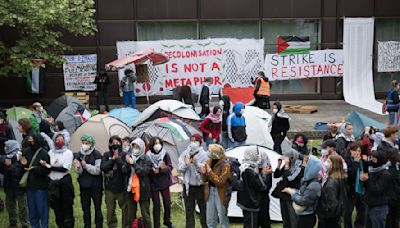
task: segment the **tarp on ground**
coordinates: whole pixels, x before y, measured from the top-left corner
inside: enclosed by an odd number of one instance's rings
[[[190,142],[190,138],[192,134],[200,134],[198,130],[179,119],[160,118],[153,121],[147,122],[140,125],[136,128],[130,136],[132,138],[140,138],[144,140],[148,144],[151,138],[157,136],[164,140],[164,148],[170,155],[173,166],[177,168],[180,153],[187,149]]]
[[[269,123],[271,119],[271,115],[267,112],[257,107],[251,106],[245,106],[243,117],[244,116],[246,120],[246,129],[247,137],[246,144],[253,144],[263,146],[272,149],[274,144],[272,138],[270,134],[270,130]]]
[[[72,104],[63,109],[61,113],[60,112],[56,120],[57,121],[59,121],[63,122],[64,126],[68,131],[71,135],[73,134],[78,127],[82,125],[83,122],[81,117],[78,115],[75,114],[77,113],[79,108],[78,105],[74,104]]]
[[[122,138],[129,136],[132,132],[130,128],[126,124],[119,120],[108,115],[100,115],[100,114],[92,117],[80,126],[71,137],[70,148],[73,152],[79,151],[81,144],[80,138],[84,133],[92,135],[96,139],[96,144],[95,148],[102,153],[109,151],[108,144],[109,138],[114,135],[117,135]]]
[[[139,117],[133,125],[134,128],[143,123],[154,120],[158,118],[167,117],[173,117],[178,118],[190,124],[192,122],[198,122],[201,120],[197,113],[193,110],[191,105],[187,105],[179,101],[175,100],[171,100],[167,99],[168,100],[161,100],[153,104],[143,111]]]
[[[17,121],[20,119],[24,118],[28,118],[31,116],[32,112],[31,110],[23,107],[13,107],[6,110],[7,119],[10,120]]]
[[[125,108],[120,108],[111,110],[109,113],[109,115],[120,120],[126,124],[130,127],[132,127],[134,122],[138,119],[141,113],[136,109],[130,108],[132,107],[123,107]]]
[[[61,96],[57,98],[49,105],[49,106],[47,109],[47,113],[52,117],[55,119],[56,119],[61,112],[68,106],[72,104],[75,104],[84,109],[84,105],[79,100],[74,97],[70,96]]]
[[[279,199],[270,196],[270,216],[271,220],[278,221],[282,221]],[[229,204],[228,211],[228,217],[243,217],[242,210],[236,205],[237,201],[237,192],[233,192],[232,197]],[[282,156],[277,153],[271,150],[264,147],[258,147],[258,151],[267,153],[269,159],[271,163],[272,170],[276,169],[278,165],[278,159]],[[238,158],[239,162],[243,162],[242,161],[245,151],[249,147],[256,147],[253,145],[248,146],[241,146],[228,151],[226,153],[227,156]],[[280,179],[273,179],[272,187],[270,193],[275,189],[276,185]]]
[[[348,116],[347,121],[353,124],[353,133],[356,138],[362,136],[364,132],[365,128],[365,127],[372,126],[378,129],[379,130],[383,130],[386,126],[385,124],[368,117],[358,112],[354,111],[351,111]]]

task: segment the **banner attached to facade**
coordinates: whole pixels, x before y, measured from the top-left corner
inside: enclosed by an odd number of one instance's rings
[[[91,55],[72,55],[64,56],[67,62],[67,63],[63,64],[65,91],[74,91],[78,90],[83,91],[92,91],[96,89],[96,85],[93,83],[96,76],[97,70],[97,57],[96,53]]]
[[[395,72],[400,71],[400,42],[398,41],[388,41],[386,42],[378,42],[378,72]]]
[[[308,54],[291,54],[287,55],[271,54],[267,54],[265,58],[265,74],[271,81],[278,80],[287,80],[311,78],[322,77],[339,77],[343,76],[343,50],[316,50],[311,52]]]
[[[264,43],[263,39],[258,40],[254,39],[208,39],[204,40],[174,40],[152,41],[139,41],[117,42],[118,59],[130,54],[139,51],[143,51],[151,48],[168,56],[171,60],[165,64],[154,66],[150,63],[148,68],[149,74],[149,82],[145,83],[138,83],[136,90],[137,96],[145,96],[145,88],[149,89],[149,95],[165,95],[172,94],[172,89],[178,86],[190,86],[195,94],[199,92],[207,77],[213,77],[212,93],[217,93],[221,87],[244,87],[251,86],[251,77],[255,77],[258,71],[262,70],[264,61],[263,54]],[[118,72],[120,80],[124,75],[123,69]],[[130,68],[135,69],[132,65]]]

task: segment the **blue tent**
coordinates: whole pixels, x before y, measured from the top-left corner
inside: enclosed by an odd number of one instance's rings
[[[378,131],[382,131],[386,126],[386,125],[373,119],[366,116],[358,112],[354,111],[352,111],[348,116],[348,117],[347,121],[353,124],[353,133],[356,138],[362,136],[366,127],[369,126],[373,126],[373,127],[378,129]]]
[[[110,116],[118,119],[126,124],[130,127],[132,127],[134,122],[137,120],[141,113],[138,110],[128,107],[124,108],[115,109],[111,110],[109,114]]]

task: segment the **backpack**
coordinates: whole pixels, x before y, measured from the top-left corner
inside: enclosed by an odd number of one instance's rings
[[[228,180],[230,184],[230,186],[227,191],[226,195],[230,195],[232,192],[233,191],[238,191],[240,188],[241,182],[240,178],[241,172],[239,167],[241,165],[238,159],[233,157],[228,157],[228,159],[223,162],[223,165],[221,165],[221,170],[225,163],[228,163],[230,165],[231,171],[232,174],[230,179]]]
[[[142,217],[138,217],[133,221],[132,226],[132,228],[145,228],[145,224],[143,219]]]

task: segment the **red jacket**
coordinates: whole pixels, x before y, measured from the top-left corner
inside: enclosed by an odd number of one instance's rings
[[[214,139],[219,140],[220,135],[222,130],[222,124],[220,123],[217,124],[212,122],[209,118],[206,118],[200,123],[199,130],[204,133],[206,138],[208,138],[208,136],[211,132],[213,140]]]

